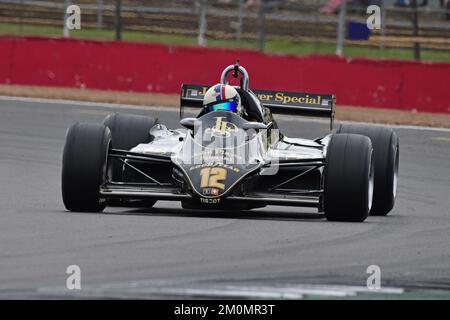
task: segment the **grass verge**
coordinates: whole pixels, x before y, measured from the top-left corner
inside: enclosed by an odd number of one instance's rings
[[[265,52],[271,54],[291,54],[296,55],[319,54],[335,54],[335,44],[308,42],[300,42],[288,40],[267,40],[265,43]],[[351,46],[346,46],[344,49],[344,55],[350,57],[361,57],[403,59],[409,60],[413,59],[413,53],[412,49],[389,48],[382,49],[373,47]],[[186,36],[171,34],[158,34],[134,31],[124,31],[122,35],[123,40],[151,42],[180,45],[197,45],[197,38],[193,36]],[[33,36],[62,36],[62,27],[60,28],[50,26],[6,23],[0,23],[0,35]],[[114,30],[100,29],[92,29],[87,28],[79,30],[75,30],[71,32],[71,37],[85,39],[113,40],[115,35]],[[208,47],[238,48],[253,49],[257,48],[256,41],[243,40],[241,41],[230,39],[208,39],[207,43]],[[422,60],[429,61],[439,61],[450,62],[450,53],[447,51],[433,50],[422,50],[421,53]]]

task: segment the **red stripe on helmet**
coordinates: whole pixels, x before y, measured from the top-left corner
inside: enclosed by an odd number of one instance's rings
[[[226,100],[225,91],[225,86],[223,85],[221,89],[221,92],[222,100]]]

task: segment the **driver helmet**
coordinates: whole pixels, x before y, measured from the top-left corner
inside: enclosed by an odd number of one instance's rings
[[[224,84],[216,84],[208,89],[204,96],[203,102],[204,114],[214,111],[221,110],[230,111],[242,116],[242,108],[240,96],[236,89],[232,86]]]

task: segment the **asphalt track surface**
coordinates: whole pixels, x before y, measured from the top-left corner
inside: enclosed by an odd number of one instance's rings
[[[176,202],[158,202],[153,209],[108,208],[101,214],[72,213],[65,210],[61,198],[60,182],[61,162],[65,131],[74,122],[97,122],[113,111],[153,115],[172,128],[178,127],[178,110],[170,108],[127,108],[79,103],[50,103],[43,101],[0,98],[0,292],[2,297],[48,296],[66,294],[66,268],[70,265],[80,265],[82,289],[76,293],[104,297],[162,297],[173,295],[213,296],[230,295],[256,297],[301,297],[307,287],[343,292],[351,286],[366,287],[368,265],[378,265],[381,269],[381,283],[383,287],[408,288],[440,288],[450,290],[450,131],[436,131],[417,128],[394,128],[400,137],[400,171],[397,203],[388,217],[370,217],[363,223],[329,223],[321,215],[310,209],[274,206],[242,213],[228,213],[185,211]],[[328,133],[328,126],[323,122],[298,121],[294,118],[282,117],[278,122],[286,135],[312,138]]]

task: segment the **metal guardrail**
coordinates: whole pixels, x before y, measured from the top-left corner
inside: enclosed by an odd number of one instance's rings
[[[150,13],[165,14],[185,14],[198,16],[200,12],[200,6],[194,6],[185,8],[179,7],[144,7],[138,6],[122,5],[121,7],[124,12]],[[291,15],[272,13],[266,13],[266,19],[270,20],[290,22],[301,22],[312,23],[316,22],[317,17],[312,17],[308,14],[303,14]],[[38,7],[64,9],[65,5],[64,2],[25,0],[0,0],[0,4],[30,5]],[[236,12],[232,10],[226,9],[214,8],[208,11],[215,16],[219,17],[236,18]],[[420,23],[420,27],[432,27],[450,30],[450,22],[441,22],[437,20],[433,22],[424,22]],[[394,13],[411,14],[412,8],[397,8],[393,7],[387,9],[387,13]],[[320,15],[319,22],[328,23],[338,23],[338,16],[332,16]],[[99,9],[98,3],[79,3],[80,9],[97,10]],[[395,27],[406,27],[410,26],[408,21],[390,21],[389,25]],[[257,18],[258,12],[242,12],[243,18]],[[102,10],[107,11],[115,11],[115,5],[111,4],[103,4]],[[443,13],[443,10],[422,10],[422,13],[433,14]],[[351,17],[356,21],[365,22],[364,17]],[[318,9],[320,6],[314,6],[313,9]],[[77,1],[72,1],[73,4],[77,4]],[[302,6],[296,9],[301,11]],[[307,10],[310,11],[318,11],[316,10]]]
[[[282,39],[300,42],[305,41],[317,43],[336,43],[337,31],[345,32],[345,28],[338,28],[340,18],[336,15],[324,15],[319,12],[320,5],[303,4],[303,1],[269,1],[273,5],[249,10],[242,7],[243,0],[234,0],[227,7],[211,0],[172,1],[144,1],[122,0],[98,1],[81,0],[71,2],[82,7],[83,27],[112,29],[118,27],[115,14],[115,2],[122,2],[119,28],[128,31],[139,31],[151,33],[169,33],[183,35],[199,35],[199,44],[205,43],[202,38],[257,40],[258,48],[263,50],[265,39]],[[450,22],[442,19],[445,12],[441,10],[419,9],[418,35],[413,34],[411,16],[413,10],[409,8],[396,8],[390,7],[385,9],[386,17],[382,32],[375,32],[369,41],[356,41],[342,40],[347,45],[409,48],[420,42],[423,48],[450,50]],[[0,0],[0,17],[2,21],[19,24],[35,24],[55,26],[62,26],[62,16],[65,6],[64,1]],[[344,20],[365,23],[366,13],[350,7]],[[205,16],[201,15],[202,4],[208,6]]]

